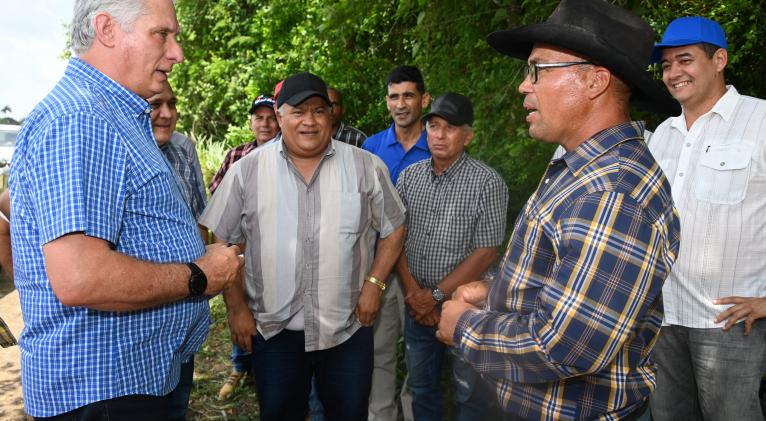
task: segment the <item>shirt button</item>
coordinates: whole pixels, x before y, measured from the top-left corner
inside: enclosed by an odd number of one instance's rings
[[[687,142],[685,146],[687,147],[691,147],[692,144],[689,142]]]
[[[722,167],[725,166],[725,162],[720,162],[720,166]]]
[[[678,177],[683,177],[684,175],[684,173],[682,172],[678,174],[680,176]]]

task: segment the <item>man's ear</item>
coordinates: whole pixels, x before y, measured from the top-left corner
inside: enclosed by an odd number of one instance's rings
[[[595,66],[588,74],[587,79],[587,90],[589,94],[589,98],[593,99],[603,94],[609,87],[612,76],[611,72],[606,68],[599,66]]]
[[[726,66],[728,62],[728,51],[722,48],[719,48],[714,54],[712,58],[716,68],[716,71],[719,72],[723,71]]]
[[[469,126],[466,129],[468,132],[465,139],[463,143],[465,149],[466,148],[467,148],[473,139],[474,137],[474,132],[473,128]]]
[[[421,103],[421,107],[424,109],[428,107],[430,103],[431,99],[430,94],[427,92],[425,92],[422,96]]]
[[[109,48],[114,47],[116,42],[116,31],[119,24],[112,16],[105,12],[98,13],[93,21],[95,21],[96,41]]]

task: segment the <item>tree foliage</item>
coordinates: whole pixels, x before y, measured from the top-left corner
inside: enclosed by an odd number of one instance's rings
[[[499,55],[486,44],[485,38],[491,31],[545,20],[559,1],[554,0],[340,0],[331,2],[312,0],[177,0],[177,6],[186,61],[173,71],[171,78],[180,102],[182,130],[211,137],[230,146],[250,140],[246,127],[249,100],[261,92],[272,92],[276,82],[298,71],[312,71],[343,92],[348,122],[369,134],[385,129],[391,123],[384,106],[385,76],[389,69],[400,64],[415,64],[423,71],[428,89],[435,96],[449,91],[460,92],[472,98],[475,108],[477,137],[471,147],[472,154],[500,171],[510,186],[512,211],[518,210],[536,184],[552,152],[552,146],[540,144],[527,136],[521,97],[516,89],[523,76],[522,62]],[[744,93],[763,97],[766,92],[766,61],[760,60],[764,45],[766,12],[746,0],[715,2],[699,0],[617,0],[619,4],[642,14],[659,34],[674,17],[697,13],[718,20],[727,31],[730,44],[730,69],[726,76]],[[650,120],[650,127],[661,121],[659,117],[637,113],[636,117]]]

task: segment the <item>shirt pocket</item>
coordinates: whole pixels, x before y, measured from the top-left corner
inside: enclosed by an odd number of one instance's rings
[[[358,234],[364,229],[362,222],[366,220],[366,215],[361,214],[367,210],[362,201],[364,194],[357,192],[343,192],[339,194],[340,199],[339,226],[339,232],[342,234]]]
[[[751,165],[752,145],[746,144],[736,144],[732,145],[712,145],[703,153],[698,166],[694,189],[697,200],[718,204],[735,204],[740,202],[744,199],[747,189]]]
[[[453,208],[442,222],[440,231],[443,236],[438,239],[441,244],[445,249],[458,253],[463,253],[471,244],[474,231],[475,215],[470,210]]]

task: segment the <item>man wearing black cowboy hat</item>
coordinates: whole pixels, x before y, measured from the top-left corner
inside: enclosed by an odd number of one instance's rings
[[[500,403],[511,418],[563,420],[574,419],[634,419],[644,412],[655,381],[655,367],[649,355],[662,322],[661,288],[678,253],[680,228],[668,183],[643,141],[644,123],[629,120],[630,101],[654,111],[672,113],[679,107],[645,72],[653,47],[654,32],[641,18],[621,8],[598,0],[564,0],[545,23],[496,32],[487,37],[489,44],[502,53],[527,60],[529,73],[518,88],[523,95],[530,135],[543,142],[561,144],[568,152],[560,159],[553,160],[517,220],[505,257],[491,287],[478,281],[461,287],[444,306],[437,337],[457,348],[460,355],[494,384]]]

